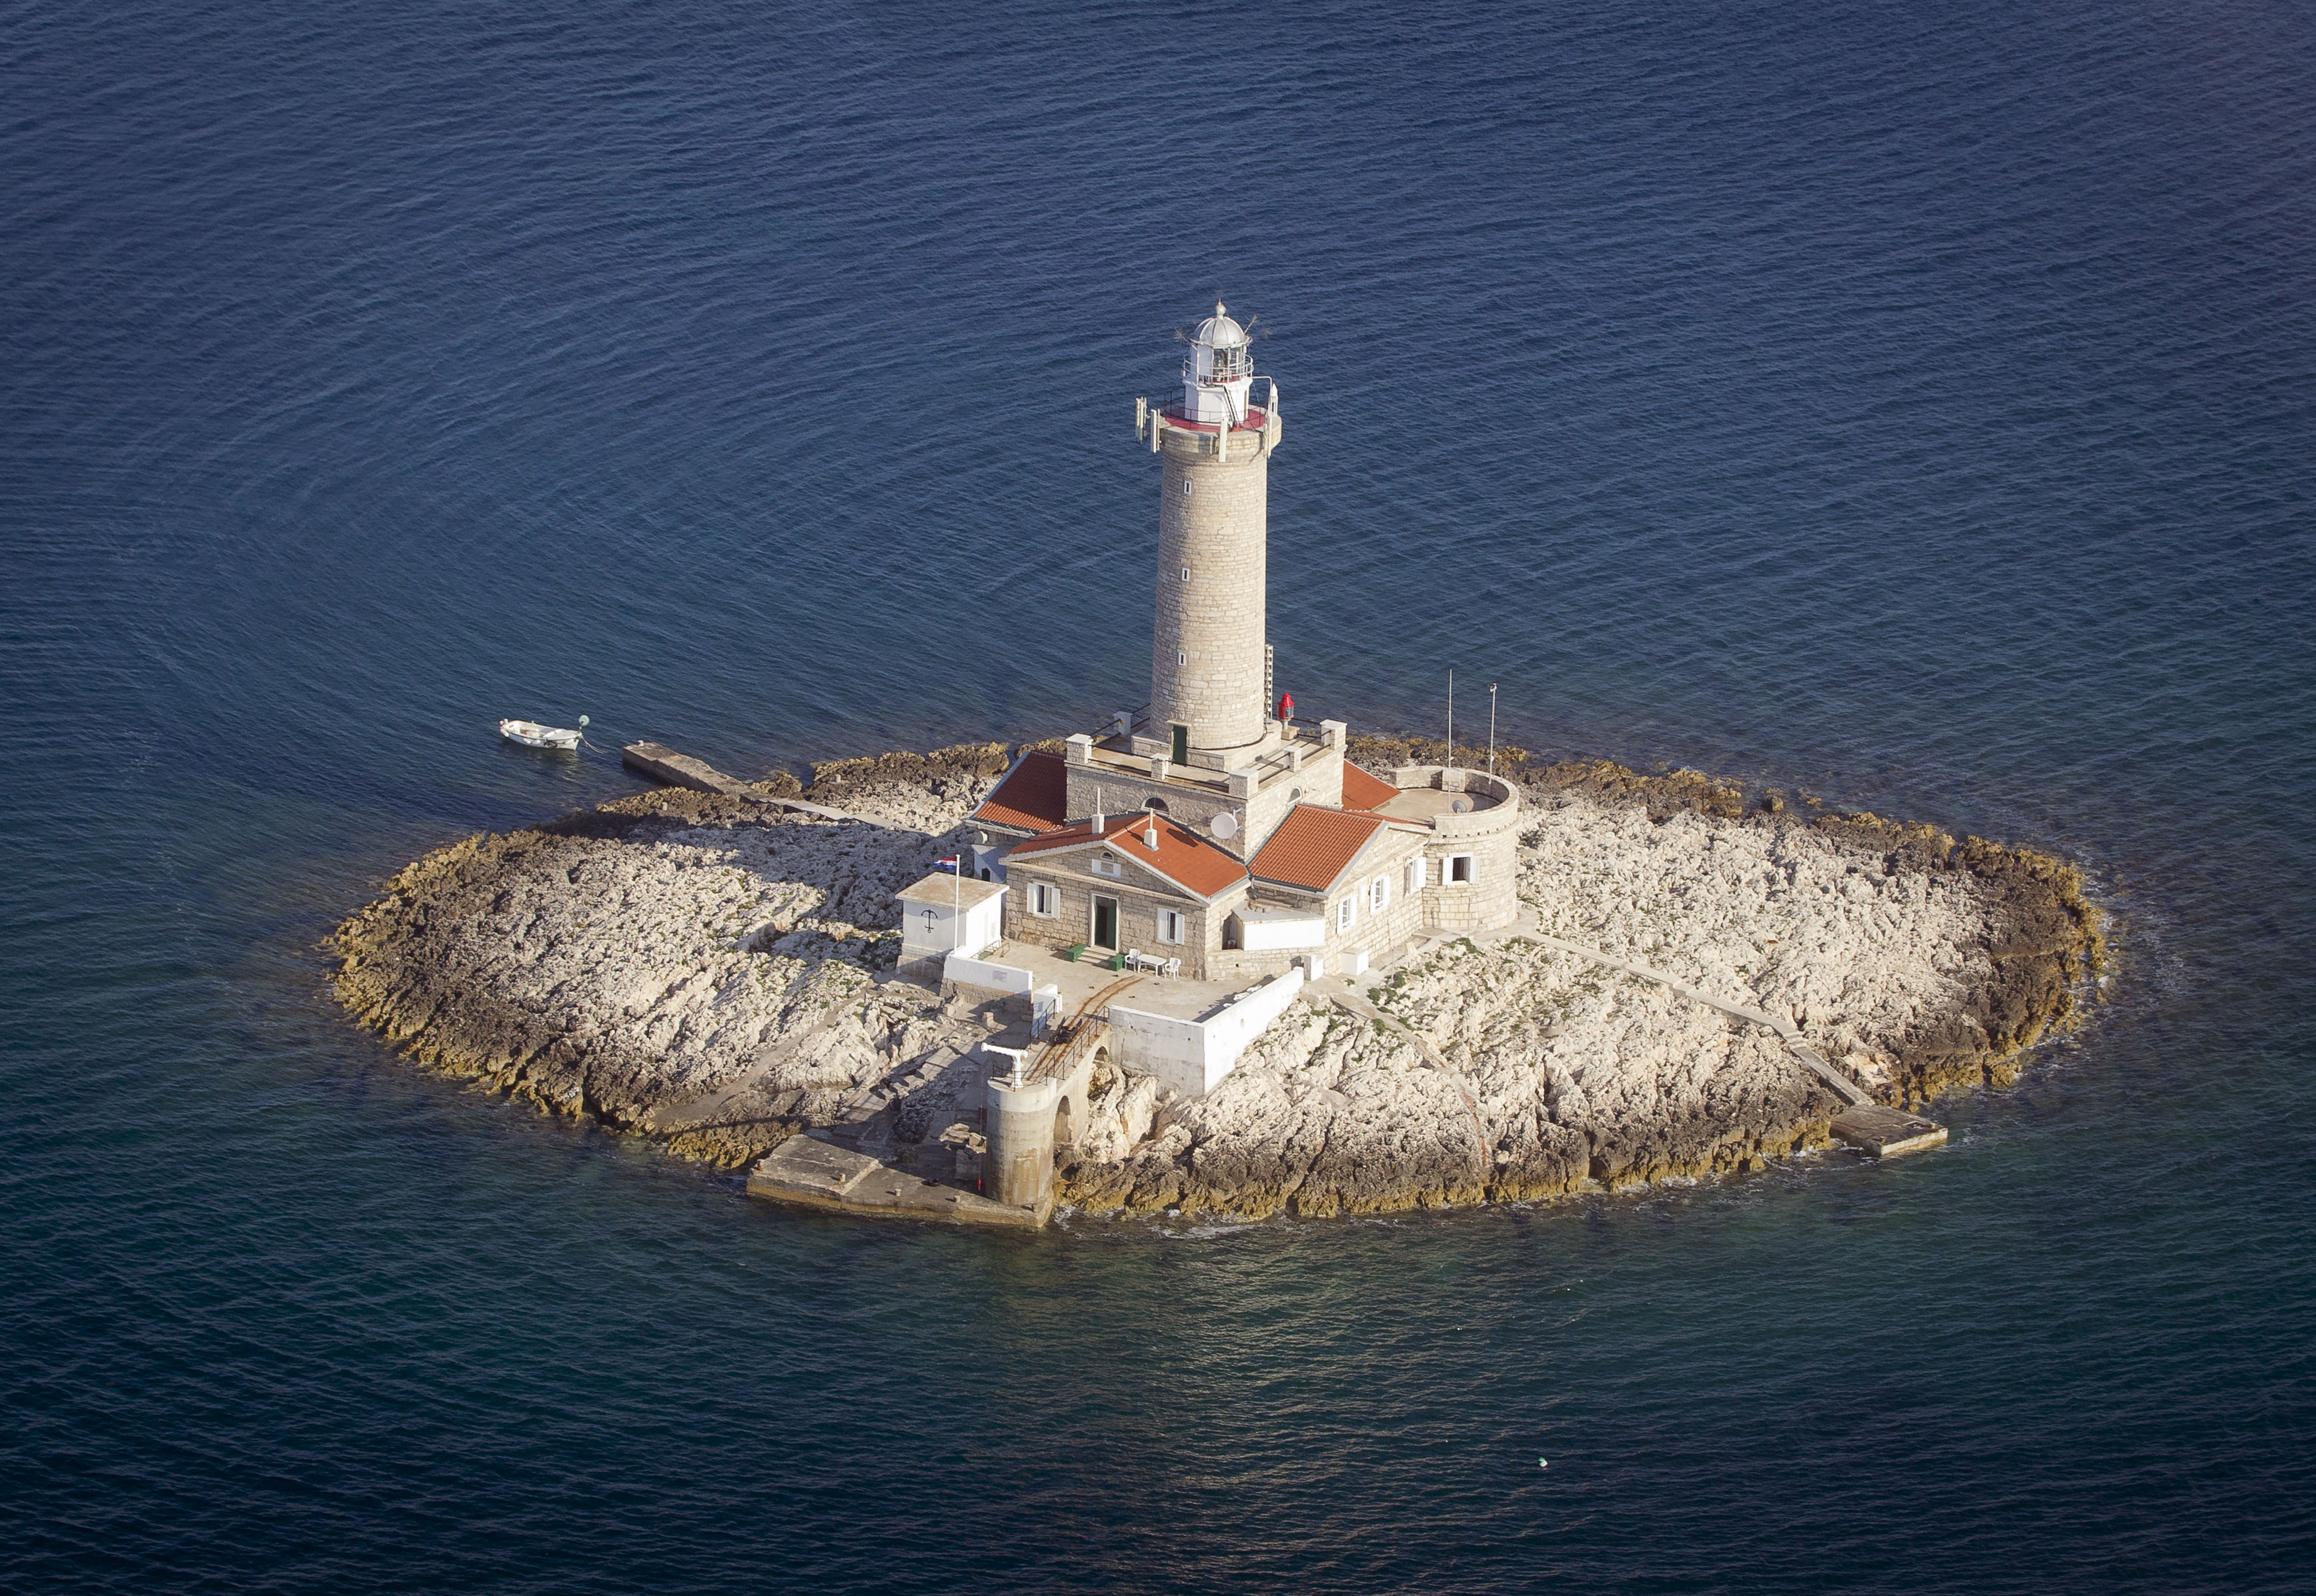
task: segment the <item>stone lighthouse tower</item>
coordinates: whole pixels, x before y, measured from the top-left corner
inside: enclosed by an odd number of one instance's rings
[[[1267,463],[1282,431],[1275,380],[1253,373],[1250,335],[1219,301],[1191,339],[1179,404],[1146,408],[1138,402],[1137,429],[1163,460],[1149,731],[1173,763],[1225,769],[1239,763],[1230,755],[1261,745],[1270,734],[1266,629]],[[1252,404],[1258,381],[1266,387],[1261,407]]]

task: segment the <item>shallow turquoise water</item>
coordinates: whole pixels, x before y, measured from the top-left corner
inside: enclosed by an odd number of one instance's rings
[[[2316,47],[2292,10],[1730,8],[1661,18],[1570,5],[1494,16],[1063,7],[981,22],[951,11],[583,6],[555,18],[250,4],[0,12],[0,552],[4,1091],[0,1565],[23,1589],[1122,1588],[2261,1591],[2302,1588],[2316,1536],[2308,793],[2316,771]],[[1263,1226],[1074,1221],[1031,1240],[814,1219],[748,1205],[734,1183],[418,1074],[340,1021],[315,942],[416,851],[628,789],[610,760],[556,762],[496,743],[498,715],[594,716],[606,744],[654,736],[735,769],[1074,725],[1134,696],[1146,662],[1154,482],[1127,416],[1174,368],[1170,333],[1216,290],[1268,325],[1290,431],[1272,471],[1273,637],[1298,704],[1372,724],[1437,725],[1444,675],[1502,682],[1506,735],[1538,747],[1690,764],[2067,852],[2085,862],[2121,932],[2113,1000],[2012,1091],[1948,1104],[1953,1146],[1884,1169],[1830,1155],[1745,1181],[1547,1208]]]

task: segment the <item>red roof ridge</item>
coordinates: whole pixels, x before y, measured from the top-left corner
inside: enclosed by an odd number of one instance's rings
[[[1009,860],[1097,844],[1118,846],[1124,855],[1201,898],[1210,898],[1245,878],[1247,867],[1234,855],[1174,820],[1147,811],[1107,817],[1102,830],[1097,834],[1090,818],[1052,829],[1017,845],[1008,853]],[[1151,825],[1155,825],[1161,843],[1154,851],[1144,840]]]

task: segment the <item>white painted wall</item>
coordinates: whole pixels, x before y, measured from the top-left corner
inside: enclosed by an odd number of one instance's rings
[[[1027,993],[1031,990],[1032,977],[1027,970],[977,959],[962,954],[951,953],[944,959],[943,981],[1014,993]]]
[[[1326,923],[1323,916],[1289,916],[1243,913],[1241,917],[1243,949],[1248,951],[1278,950],[1323,947],[1326,936]]]
[[[1245,1048],[1288,1007],[1305,983],[1302,970],[1294,969],[1240,995],[1222,1010],[1204,1020],[1186,1020],[1111,1005],[1108,1012],[1113,1060],[1124,1068],[1149,1074],[1184,1096],[1204,1097],[1230,1074]]]
[[[956,950],[972,956],[994,944],[1002,935],[1004,893],[1002,889],[982,902],[965,905],[961,930],[951,904],[905,902],[900,905],[903,933],[901,962],[906,964],[922,958],[940,957]]]

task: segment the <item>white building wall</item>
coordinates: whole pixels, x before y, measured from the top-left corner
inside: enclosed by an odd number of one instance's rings
[[[1204,1097],[1230,1074],[1245,1048],[1290,1005],[1305,982],[1301,969],[1293,969],[1238,996],[1219,1012],[1202,1020],[1189,1020],[1112,1006],[1109,1011],[1111,1057],[1120,1067],[1148,1074],[1186,1097]]]
[[[941,958],[954,951],[974,956],[995,943],[1002,935],[1004,893],[1002,889],[982,901],[964,908],[961,926],[953,905],[911,902],[901,903],[903,937],[901,962],[905,965],[921,958]]]

